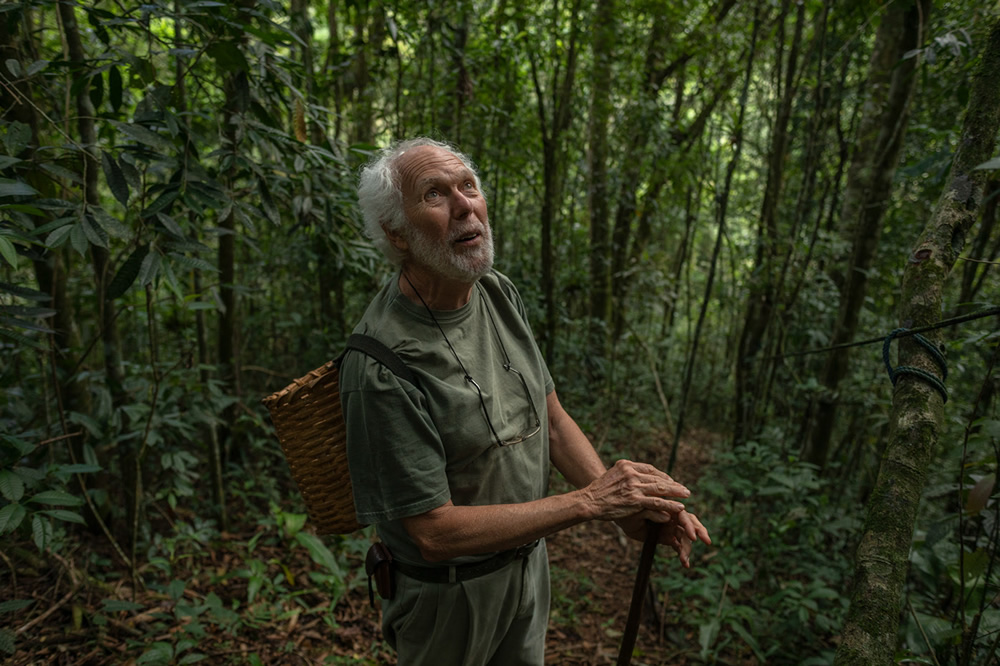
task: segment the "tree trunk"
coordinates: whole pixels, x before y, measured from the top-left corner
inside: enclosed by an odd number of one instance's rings
[[[590,357],[602,358],[606,356],[610,310],[610,272],[611,254],[609,245],[610,215],[608,177],[608,126],[612,110],[611,91],[612,78],[611,73],[615,35],[614,0],[598,0],[593,19],[593,71],[591,81],[591,100],[588,129],[588,156],[589,178],[587,197],[590,229],[590,308],[589,335]],[[600,382],[596,367],[591,368],[595,382]]]
[[[890,433],[876,485],[868,504],[868,512],[856,559],[855,586],[835,662],[837,666],[892,664],[908,561],[917,509],[944,421],[943,399],[933,387],[917,376],[902,375],[895,388],[890,419]],[[993,26],[974,79],[960,139],[946,187],[904,268],[899,321],[910,328],[927,325],[939,320],[943,301],[942,290],[975,220],[982,196],[987,172],[972,170],[991,157],[1000,125],[1000,39],[1000,19]],[[913,366],[940,377],[941,372],[927,351],[908,337],[899,342],[899,364]],[[927,335],[935,346],[940,343],[940,335]]]
[[[554,351],[557,316],[556,312],[553,237],[556,214],[562,195],[563,167],[560,148],[563,135],[568,128],[571,118],[571,104],[576,71],[579,9],[581,0],[576,0],[571,11],[571,22],[565,69],[561,82],[557,72],[552,84],[551,116],[546,110],[546,97],[541,85],[534,56],[530,57],[532,75],[536,96],[543,150],[543,188],[541,212],[541,246],[542,284],[545,312],[543,340],[543,349],[546,361],[550,366],[554,361]]]
[[[702,329],[711,297],[717,262],[725,232],[725,224],[733,177],[741,155],[744,137],[744,122],[756,51],[757,39],[761,21],[759,0],[755,7],[750,46],[746,61],[745,77],[738,103],[739,109],[732,142],[735,150],[727,167],[722,190],[718,196],[716,210],[718,229],[707,278],[703,300],[692,339],[692,346],[685,366],[680,403],[667,471],[671,472],[676,461],[679,442],[683,432],[688,397]]]
[[[126,402],[118,331],[113,303],[106,298],[106,287],[112,277],[109,273],[110,254],[107,248],[94,244],[90,248],[95,281],[95,291],[98,307],[106,383],[112,399],[112,407],[116,410]],[[96,113],[89,94],[89,85],[82,85],[75,98],[79,137],[83,183],[83,205],[85,209],[100,204],[98,185],[98,161],[96,156],[97,136],[95,122]],[[136,543],[142,485],[140,463],[135,445],[129,438],[120,438],[117,447],[122,476],[121,488],[126,509],[127,525],[119,531],[134,549]],[[58,10],[69,62],[82,70],[86,67],[86,57],[73,5],[60,2]],[[129,431],[127,413],[120,411],[122,433]]]
[[[877,32],[870,64],[866,98],[856,141],[841,213],[841,224],[853,244],[848,274],[844,277],[838,313],[830,345],[842,344],[855,338],[861,310],[865,300],[869,272],[873,265],[880,236],[882,219],[889,202],[893,180],[908,120],[908,109],[915,83],[916,58],[903,59],[904,54],[920,46],[930,7],[930,0],[911,0],[907,3],[890,5]],[[823,373],[824,394],[820,401],[807,455],[807,461],[823,466],[827,460],[832,432],[836,419],[838,386],[848,371],[849,350],[845,348],[828,353]]]
[[[781,239],[778,229],[778,205],[783,188],[787,146],[789,142],[788,127],[797,90],[795,83],[798,72],[798,58],[805,19],[805,3],[799,3],[793,39],[786,65],[782,63],[783,44],[779,44],[776,71],[784,73],[783,93],[772,129],[767,174],[758,231],[754,273],[756,277],[749,289],[747,311],[737,350],[736,367],[734,445],[739,445],[753,435],[755,413],[760,396],[759,385],[767,369],[765,364],[755,362],[775,312],[777,281],[774,275]],[[786,0],[778,23],[783,26],[789,6]]]

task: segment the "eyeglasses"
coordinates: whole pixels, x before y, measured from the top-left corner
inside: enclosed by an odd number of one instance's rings
[[[515,374],[520,381],[524,391],[526,400],[531,409],[533,417],[533,425],[529,425],[525,431],[515,437],[505,440],[501,439],[493,425],[480,387],[476,381],[466,372],[465,379],[476,389],[487,424],[498,446],[505,447],[521,443],[538,433],[541,428],[540,418],[534,405],[524,376],[510,365],[509,361],[503,365],[505,371]]]
[[[511,365],[510,359],[498,330],[491,310],[481,287],[477,281],[476,285],[505,359],[503,366],[504,370],[517,376],[520,382],[533,417],[533,424],[529,425],[524,432],[512,438],[505,440],[501,439],[491,421],[482,391],[480,387],[467,370],[434,314],[415,287],[403,271],[402,274],[418,297],[444,338],[446,343],[456,359],[464,374],[464,378],[476,389],[484,416],[490,431],[499,447],[506,447],[520,443],[530,438],[539,432],[541,428],[540,418],[534,404],[526,381],[523,375]]]

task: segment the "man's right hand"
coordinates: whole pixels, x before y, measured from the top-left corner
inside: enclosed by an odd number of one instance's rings
[[[580,491],[589,508],[592,519],[613,520],[624,518],[643,511],[661,515],[650,518],[660,522],[668,522],[672,516],[681,513],[685,508],[682,503],[669,498],[687,498],[691,494],[688,489],[651,465],[624,460],[618,460],[615,465]]]

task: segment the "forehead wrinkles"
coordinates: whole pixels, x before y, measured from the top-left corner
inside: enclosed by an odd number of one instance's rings
[[[414,190],[424,184],[459,179],[472,176],[472,172],[466,167],[462,161],[452,154],[439,148],[427,149],[420,147],[403,154],[399,159],[397,171],[401,191],[405,194]]]

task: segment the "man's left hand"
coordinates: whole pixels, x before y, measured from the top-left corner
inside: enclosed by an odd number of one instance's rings
[[[711,544],[711,540],[707,530],[695,515],[685,510],[675,514],[668,514],[669,518],[666,522],[662,520],[664,514],[651,515],[653,512],[643,511],[615,521],[622,529],[628,537],[641,541],[645,540],[647,529],[647,520],[652,520],[661,523],[661,529],[659,543],[672,547],[677,553],[682,565],[686,568],[690,568],[690,555],[693,543],[699,540],[706,544]]]

